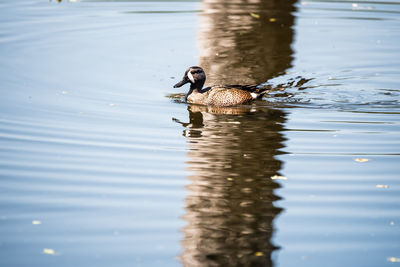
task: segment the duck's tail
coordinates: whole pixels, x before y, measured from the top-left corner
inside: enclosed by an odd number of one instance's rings
[[[264,95],[272,90],[272,87],[269,85],[267,85],[259,86],[258,85],[248,89],[249,90],[251,95],[253,98],[254,99],[261,99]]]

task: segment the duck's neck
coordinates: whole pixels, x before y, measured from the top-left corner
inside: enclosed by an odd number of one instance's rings
[[[190,84],[190,88],[188,92],[185,96],[185,100],[186,102],[188,97],[193,91],[197,90],[197,92],[201,92],[201,90],[204,84],[204,81],[198,81],[200,82],[192,83]]]
[[[196,83],[191,83],[190,86],[190,90],[192,90],[192,91],[196,89],[198,90],[196,91],[201,91],[201,89],[202,89],[205,82],[205,81],[200,80],[198,81],[194,82]]]
[[[205,81],[206,80],[198,80],[194,83],[191,83],[190,86],[190,91],[197,90],[198,92],[202,92],[201,91],[204,85]]]
[[[190,89],[185,96],[185,102],[187,102],[187,100],[188,96],[192,93],[194,89],[193,90],[191,85]]]

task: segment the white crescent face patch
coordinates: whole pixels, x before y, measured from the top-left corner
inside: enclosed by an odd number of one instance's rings
[[[188,71],[187,75],[191,82],[194,83],[195,83],[194,78],[190,71]]]

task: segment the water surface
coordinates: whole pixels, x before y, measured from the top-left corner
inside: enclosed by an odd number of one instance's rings
[[[400,252],[399,135],[399,59],[400,7],[399,2],[347,1],[270,1],[247,4],[219,1],[181,2],[105,1],[62,2],[37,0],[0,2],[0,91],[0,266],[390,266],[400,264]],[[268,84],[277,89],[262,100],[250,105],[222,109],[187,105],[165,96],[185,91],[171,88],[190,65],[203,65],[208,77],[207,83],[247,83]]]

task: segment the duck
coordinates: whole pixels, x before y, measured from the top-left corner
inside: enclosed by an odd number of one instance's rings
[[[206,80],[206,75],[203,69],[198,66],[192,66],[187,69],[184,74],[183,79],[172,87],[176,88],[180,87],[190,82],[190,88],[184,98],[186,103],[220,107],[229,107],[248,103],[256,99],[260,99],[266,93],[269,88],[264,87],[260,87],[257,85],[216,85],[209,87],[203,88]]]

